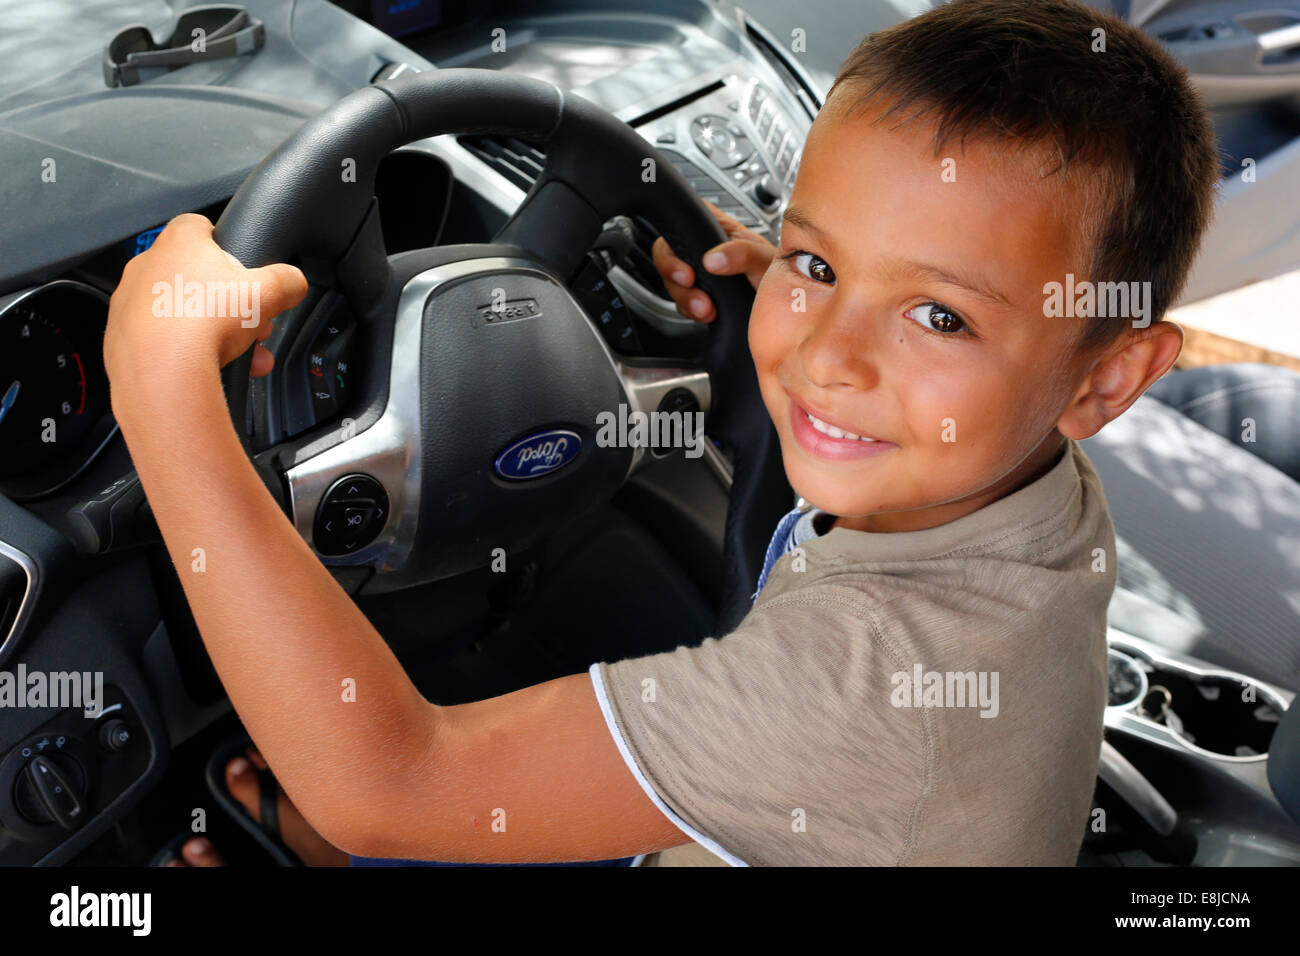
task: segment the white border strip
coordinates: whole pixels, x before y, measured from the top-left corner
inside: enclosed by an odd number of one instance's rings
[[[599,706],[612,736],[627,766],[645,793],[662,813],[676,826],[696,842],[732,866],[743,867],[749,865],[724,849],[714,840],[700,833],[679,817],[662,799],[648,782],[635,761],[615,720],[604,685],[599,662],[590,666],[589,673]]]

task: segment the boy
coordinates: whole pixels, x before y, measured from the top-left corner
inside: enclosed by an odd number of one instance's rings
[[[184,570],[194,547],[206,548],[206,574],[181,574],[197,624],[236,709],[295,807],[326,842],[355,855],[458,862],[535,862],[613,859],[694,844],[730,864],[1074,864],[1089,816],[1106,693],[1104,618],[1115,579],[1113,531],[1097,477],[1077,443],[1123,412],[1176,361],[1183,334],[1161,317],[1179,293],[1211,211],[1218,166],[1211,127],[1181,68],[1152,40],[1117,19],[1067,1],[958,0],[865,40],[846,62],[809,136],[777,251],[744,234],[720,247],[728,271],[760,276],[748,334],[765,403],[780,437],[788,479],[805,503],[778,526],[753,610],[735,632],[691,648],[619,662],[486,701],[444,708],[423,701],[387,647],[267,496],[230,427],[217,370],[270,331],[217,322],[163,324],[151,316],[148,297],[153,278],[254,279],[269,314],[296,303],[306,288],[300,272],[282,264],[246,273],[226,261],[201,217],[180,217],[127,269],[112,304],[105,350],[116,412],[174,562]],[[655,258],[689,315],[691,270],[660,245]],[[1101,298],[1070,297],[1063,315],[1052,288],[1089,289]],[[1124,282],[1130,309],[1098,308],[1117,287]],[[354,678],[358,700],[340,704],[338,686]],[[253,371],[266,374],[270,356],[260,348]],[[170,460],[205,464],[183,474]]]

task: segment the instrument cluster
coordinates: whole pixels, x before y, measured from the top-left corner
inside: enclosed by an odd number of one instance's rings
[[[78,281],[59,280],[0,299],[0,492],[18,501],[41,496],[67,483],[86,466],[115,430],[110,412],[109,387],[101,356],[109,297],[98,289]]]

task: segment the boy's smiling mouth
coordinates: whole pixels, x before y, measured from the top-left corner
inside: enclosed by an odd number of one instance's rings
[[[795,440],[803,450],[818,458],[835,461],[852,460],[876,455],[897,447],[892,443],[853,431],[828,421],[805,407],[787,391],[790,401],[790,418],[791,430]]]

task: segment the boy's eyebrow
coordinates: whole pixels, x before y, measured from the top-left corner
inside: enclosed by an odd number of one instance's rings
[[[834,243],[831,237],[812,221],[810,217],[799,207],[792,204],[787,206],[782,218],[783,223],[791,223],[812,233],[833,249]]]
[[[909,260],[890,260],[890,267],[892,272],[926,277],[962,288],[996,306],[1013,310],[1018,308],[1012,300],[980,275]],[[791,223],[813,234],[835,252],[835,244],[831,236],[820,227],[800,208],[793,205],[788,206],[783,216],[783,223]]]
[[[1007,296],[978,274],[959,271],[953,271],[935,265],[907,260],[892,260],[893,268],[899,271],[929,278],[964,289],[995,306],[1011,310],[1018,308]]]

